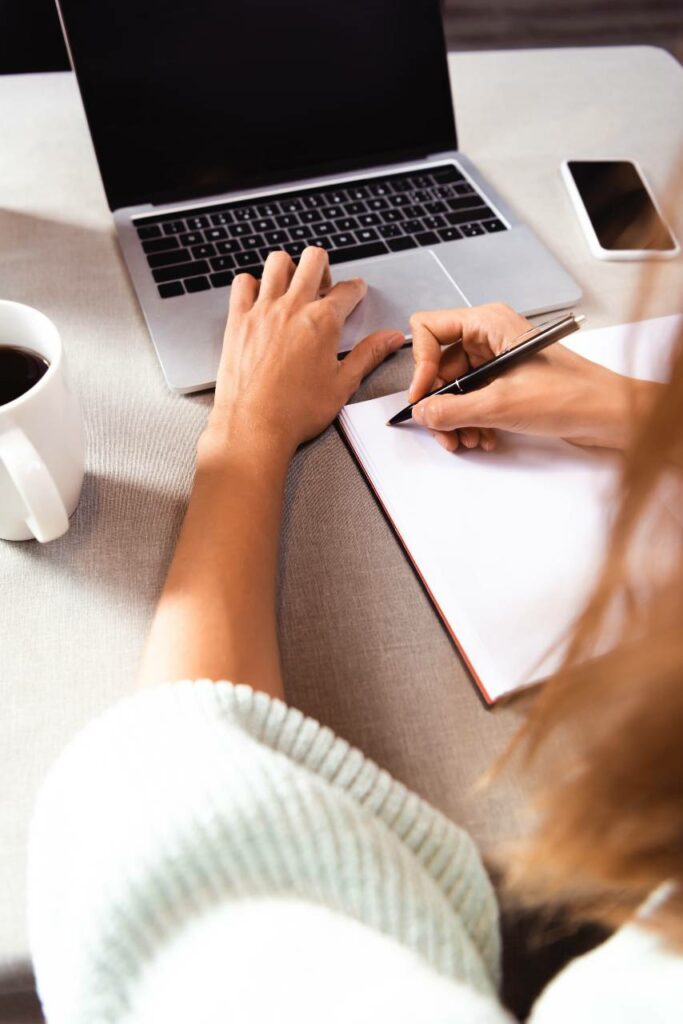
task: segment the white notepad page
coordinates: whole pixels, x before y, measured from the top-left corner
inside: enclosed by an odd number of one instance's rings
[[[500,434],[498,450],[446,452],[427,432],[411,422],[392,429],[385,425],[388,418],[408,403],[406,392],[347,406],[340,415],[341,427],[486,699],[491,702],[519,687],[544,678],[557,667],[562,651],[561,642],[584,603],[604,556],[618,475],[618,456],[577,448],[564,442]],[[674,338],[683,323],[683,316],[670,316],[634,324],[579,332],[562,342],[574,350],[623,374],[653,380],[666,380]]]

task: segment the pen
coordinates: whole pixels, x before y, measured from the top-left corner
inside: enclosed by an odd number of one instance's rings
[[[464,394],[483,386],[513,366],[577,330],[586,317],[570,313],[559,318],[531,328],[518,337],[500,354],[468,372],[454,381],[424,396],[419,402],[437,395]],[[388,420],[386,425],[393,426],[411,419],[413,408],[419,403],[414,401]],[[533,332],[537,332],[525,341],[521,340]]]

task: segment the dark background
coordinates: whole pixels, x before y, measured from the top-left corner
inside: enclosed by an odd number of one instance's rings
[[[679,0],[528,0],[442,0],[449,48],[461,50],[584,45],[651,44],[665,48],[683,61],[683,3]],[[0,73],[64,70],[69,67],[53,0],[0,0]],[[321,0],[321,2],[345,2],[345,0]]]

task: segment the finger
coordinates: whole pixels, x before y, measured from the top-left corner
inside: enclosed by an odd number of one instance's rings
[[[471,367],[469,358],[467,354],[460,343],[456,343],[444,350],[441,357],[438,376],[447,384],[468,372]]]
[[[420,424],[429,428],[445,431],[474,426],[488,426],[491,421],[492,404],[490,396],[491,386],[469,394],[456,396],[445,395],[426,399],[418,404],[413,411],[413,419]]]
[[[231,289],[229,308],[229,316],[245,312],[252,308],[258,296],[259,288],[259,283],[252,275],[245,273],[241,273],[234,278]]]
[[[480,446],[485,451],[492,451],[496,448],[497,442],[497,436],[495,431],[490,428],[480,428]]]
[[[479,445],[480,439],[480,430],[476,427],[466,427],[459,430],[459,436],[461,444],[468,449],[474,449]]]
[[[320,295],[323,296],[327,294],[332,287],[332,283],[331,272],[329,264],[329,256],[328,258],[328,262],[323,275],[320,288]]]
[[[389,330],[376,331],[364,339],[348,354],[340,367],[340,372],[344,381],[346,393],[350,396],[355,392],[363,379],[385,360],[388,356],[399,349],[405,342],[405,336],[400,332]]]
[[[460,445],[458,431],[448,432],[429,431],[432,435],[443,448],[451,453],[457,451]]]
[[[325,250],[316,246],[309,246],[303,251],[290,284],[289,294],[305,302],[310,302],[319,298],[320,292],[329,270],[329,259]]]
[[[291,256],[283,250],[270,252],[266,260],[261,280],[259,299],[274,299],[280,297],[287,291],[296,268]]]
[[[417,401],[434,387],[434,381],[439,371],[443,346],[452,344],[460,338],[462,333],[462,320],[469,310],[457,309],[437,310],[417,313],[412,316],[410,321],[413,339],[413,353],[415,364],[414,374],[409,391],[409,401]]]
[[[329,308],[333,310],[341,325],[347,318],[367,293],[367,286],[361,278],[355,278],[350,280],[340,282],[333,287],[321,301]]]

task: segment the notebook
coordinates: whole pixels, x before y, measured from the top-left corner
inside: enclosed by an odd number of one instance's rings
[[[345,406],[339,418],[341,429],[488,704],[509,692],[547,677],[559,664],[567,631],[584,605],[605,553],[620,459],[612,453],[580,449],[562,441],[500,434],[497,451],[448,453],[424,430],[411,422],[392,429],[385,425],[388,418],[408,403],[405,392]],[[645,379],[666,380],[676,332],[683,326],[683,315],[588,331],[584,329],[562,342],[577,352],[622,373]]]

